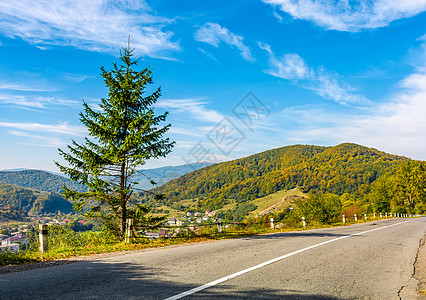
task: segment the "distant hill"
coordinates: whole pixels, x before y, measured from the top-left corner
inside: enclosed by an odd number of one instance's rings
[[[35,214],[45,213],[61,211],[62,212],[72,212],[72,204],[65,200],[60,195],[64,184],[70,188],[80,191],[84,191],[84,187],[61,175],[41,170],[19,169],[7,170],[0,171],[0,220],[4,219],[9,219],[20,220],[26,217],[28,213]],[[145,190],[151,189],[153,187],[149,180],[154,180],[158,186],[182,175],[197,169],[202,168],[212,164],[203,162],[178,166],[171,166],[159,168],[142,170],[138,173],[139,184],[135,187]]]
[[[375,149],[349,143],[346,143],[331,147],[326,147],[307,145],[295,145],[274,149],[239,159],[209,166],[184,175],[167,183],[160,187],[155,189],[156,192],[166,194],[163,204],[172,207],[177,207],[189,199],[196,201],[200,210],[206,209],[215,210],[222,208],[230,203],[245,204],[257,198],[263,197],[281,190],[288,190],[298,187],[303,193],[333,193],[339,195],[346,193],[353,194],[365,194],[369,191],[370,185],[380,176],[395,169],[398,163],[408,158],[389,154]],[[180,207],[182,211],[186,207]]]
[[[160,186],[172,180],[195,170],[203,168],[212,164],[208,162],[201,162],[197,163],[186,164],[177,166],[169,166],[151,169],[139,170],[137,179],[139,183],[136,187],[140,189],[147,190]],[[151,185],[150,180],[156,181],[156,185]]]
[[[62,190],[64,184],[69,187],[76,190],[80,191],[84,191],[84,186],[78,184],[74,182],[67,178],[48,172],[40,170],[34,170],[26,169],[28,170],[10,171],[0,171],[0,182],[17,186],[33,189],[40,191],[59,194]]]
[[[46,213],[55,213],[59,211],[66,213],[73,211],[71,203],[63,199],[60,195],[52,193],[43,192],[8,184],[0,183],[0,221],[9,220],[22,220],[30,214],[34,215]]]
[[[15,169],[13,170],[4,170],[0,171],[0,182],[51,193],[61,193],[64,184],[68,187],[80,191],[84,191],[84,186],[79,185],[61,174],[41,170],[25,169]],[[160,186],[169,181],[192,171],[211,165],[211,163],[205,162],[187,164],[176,166],[169,166],[151,169],[139,170],[136,176],[136,180],[139,182],[136,188],[147,190]],[[152,180],[157,184],[153,186],[150,182]]]

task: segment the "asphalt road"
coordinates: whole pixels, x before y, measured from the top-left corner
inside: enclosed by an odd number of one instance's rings
[[[161,249],[58,266],[0,275],[0,299],[165,299],[171,297],[176,300],[184,293],[188,294],[184,299],[401,299],[413,299],[408,287],[413,284],[412,276],[418,247],[426,228],[426,218],[413,219],[388,219],[376,222],[336,228],[266,235],[240,239],[219,241]]]

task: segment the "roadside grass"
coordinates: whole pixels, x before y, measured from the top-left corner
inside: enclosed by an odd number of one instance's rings
[[[284,226],[278,229],[274,229],[260,225],[245,226],[240,224],[232,225],[228,228],[224,228],[222,233],[218,233],[217,226],[202,229],[198,234],[192,232],[179,235],[175,237],[162,238],[151,240],[144,238],[133,239],[131,243],[127,243],[121,242],[115,238],[102,232],[94,232],[90,231],[82,232],[77,232],[58,226],[51,226],[49,229],[49,250],[41,256],[38,250],[38,241],[35,236],[28,250],[15,253],[6,252],[0,254],[0,266],[33,263],[43,261],[51,261],[65,259],[77,256],[86,256],[95,254],[139,250],[192,243],[196,243],[216,240],[242,238],[251,236],[283,232],[300,231],[315,229],[336,227],[377,221],[380,219],[358,219],[358,222],[335,223],[330,225],[318,224],[308,224],[305,229],[301,224],[297,227]]]

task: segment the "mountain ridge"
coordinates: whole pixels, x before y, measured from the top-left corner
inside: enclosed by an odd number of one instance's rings
[[[288,190],[299,186],[306,193],[333,193],[339,195],[346,193],[352,194],[361,193],[366,193],[371,183],[387,172],[392,172],[398,163],[408,158],[399,156],[352,143],[343,143],[335,146],[294,145],[276,148],[235,160],[213,165],[184,175],[165,184],[153,190],[166,195],[164,203],[170,206],[186,199],[197,199],[200,209],[216,210],[233,201],[242,204],[246,203],[254,199],[266,196],[280,190]]]

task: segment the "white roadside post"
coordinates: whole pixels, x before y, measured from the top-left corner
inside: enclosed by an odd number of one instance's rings
[[[127,224],[125,232],[125,243],[130,243],[131,238],[131,234],[133,225],[133,219],[127,219],[126,221]]]
[[[220,217],[218,220],[218,233],[222,233],[222,220]]]
[[[341,216],[343,217],[343,222],[345,225],[345,215]]]
[[[302,223],[304,228],[306,228],[306,226],[305,217],[302,217]]]
[[[373,216],[374,220],[376,217],[376,213],[374,211]]]
[[[357,214],[354,214],[354,219],[356,223],[357,221]]]
[[[389,214],[392,219],[392,213]],[[395,216],[396,218],[396,213]]]
[[[388,218],[388,213],[385,213],[385,217]]]
[[[48,225],[44,224],[39,224],[39,250],[41,255],[46,252],[48,251]]]
[[[380,213],[380,220],[382,217],[382,213]]]
[[[367,216],[368,215],[364,214],[364,219],[367,220]]]
[[[271,229],[274,229],[274,218],[270,218],[270,221]]]

